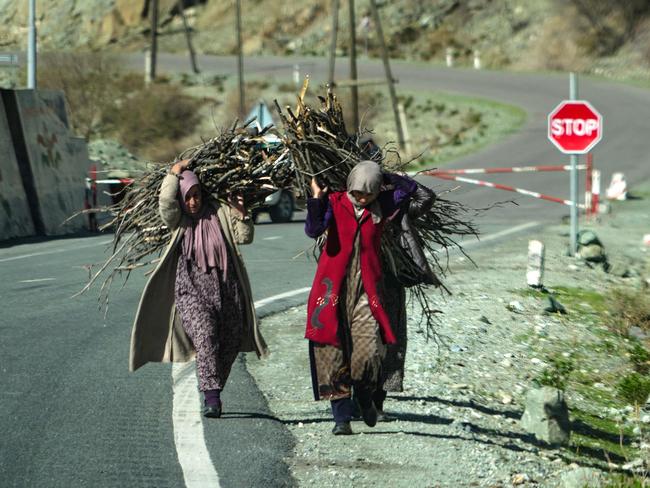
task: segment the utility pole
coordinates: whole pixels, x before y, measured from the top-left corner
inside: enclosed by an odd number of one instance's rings
[[[238,70],[239,92],[239,117],[243,119],[245,112],[245,103],[243,65],[243,51],[241,29],[241,0],[236,0],[236,29],[237,35],[238,57]]]
[[[183,0],[178,0],[178,6],[179,10],[182,20],[187,44],[190,58],[190,62],[192,70],[196,74],[200,73],[196,60],[196,54],[193,47],[191,37],[191,32],[184,10],[184,4]]]
[[[29,0],[28,27],[28,89],[37,89],[37,79],[36,81],[37,74],[36,70],[37,64],[37,54],[36,49],[37,40],[36,23],[35,19],[36,15],[36,0]]]
[[[148,79],[153,82],[156,78],[157,58],[157,48],[158,26],[158,13],[159,7],[158,0],[150,0],[151,12],[151,52],[150,54],[151,58],[149,66],[149,72]]]
[[[330,88],[334,86],[335,74],[336,44],[337,45],[338,22],[339,16],[339,0],[332,0],[332,30],[330,50],[329,65],[329,76],[328,80]]]
[[[356,32],[355,9],[354,0],[349,0],[349,11],[350,45],[350,68],[351,90],[351,100],[353,112],[353,117],[354,133],[358,132],[359,128],[359,114],[358,97],[357,74],[356,51]]]
[[[397,97],[395,89],[394,82],[390,66],[388,54],[386,47],[378,9],[375,0],[370,0],[370,4],[377,32],[378,40],[379,40],[383,63],[393,109],[396,128],[397,132],[398,144],[400,149],[405,149],[405,141],[403,128],[401,123]]]

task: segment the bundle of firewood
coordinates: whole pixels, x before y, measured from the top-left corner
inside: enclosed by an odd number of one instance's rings
[[[287,151],[279,147],[279,137],[268,128],[261,131],[234,126],[224,130],[216,137],[181,154],[179,159],[189,159],[188,168],[196,173],[205,193],[225,202],[230,195],[242,195],[247,208],[252,208],[262,203],[269,194],[291,185],[295,174]],[[161,220],[158,208],[158,196],[162,182],[169,169],[168,165],[155,167],[127,187],[119,203],[106,208],[86,210],[82,213],[95,212],[108,212],[112,217],[100,230],[110,229],[114,231],[111,255],[91,277],[83,292],[102,276],[105,276],[100,292],[100,304],[108,304],[110,285],[116,276],[122,275],[127,280],[132,270],[155,263],[169,242],[171,233]]]
[[[370,155],[364,139],[358,134],[350,136],[345,126],[342,109],[334,93],[328,90],[326,97],[319,97],[321,106],[315,109],[304,103],[305,84],[295,109],[286,106],[284,111],[276,104],[283,123],[283,132],[268,128],[258,131],[235,125],[208,141],[185,151],[178,159],[190,159],[188,167],[197,174],[205,192],[225,201],[232,194],[243,195],[246,206],[250,209],[262,203],[269,194],[279,189],[292,187],[298,195],[308,197],[311,179],[316,178],[322,186],[334,191],[345,191],[348,173],[361,160],[374,159],[388,172],[403,172],[408,163],[402,162],[397,151],[385,148]],[[100,293],[100,306],[108,304],[110,285],[116,276],[123,275],[126,280],[132,270],[155,263],[169,242],[171,234],[160,218],[158,210],[158,196],[161,183],[168,170],[167,165],[154,168],[127,188],[121,202],[105,209],[91,209],[86,211],[108,211],[113,218],[101,228],[114,230],[112,254],[91,277],[83,292],[101,277],[105,276]],[[454,248],[464,254],[460,240],[465,236],[478,236],[468,209],[461,204],[438,196],[434,205],[428,212],[412,222],[433,271],[438,276],[440,289],[447,291],[441,280],[446,275],[449,252]],[[395,276],[417,276],[418,270],[401,245],[395,232],[386,232],[382,244],[384,263]],[[425,283],[410,286],[411,297],[420,304],[428,338],[440,339],[434,328],[436,309],[432,308]]]
[[[299,192],[308,197],[311,178],[316,178],[320,187],[328,187],[330,191],[345,191],[349,171],[360,161],[371,159],[377,162],[388,172],[404,172],[409,162],[403,162],[395,150],[384,148],[369,155],[367,143],[367,134],[349,134],[345,126],[342,109],[334,93],[329,89],[325,97],[319,97],[321,106],[317,108],[304,104],[305,83],[296,110],[286,107],[284,111],[276,104],[283,123],[283,145],[290,153],[296,172],[295,184]],[[461,242],[464,236],[478,236],[478,231],[472,221],[475,212],[458,202],[444,198],[439,194],[432,209],[411,223],[422,244],[432,270],[438,276],[440,289],[449,292],[441,281],[448,269],[449,252],[453,249],[465,254]],[[385,232],[382,244],[382,253],[385,266],[396,276],[419,276],[419,271],[398,240],[398,232]],[[421,306],[429,337],[438,337],[433,328],[436,322],[434,316],[439,311],[432,309],[425,289],[429,285],[417,284],[410,287],[411,295]]]

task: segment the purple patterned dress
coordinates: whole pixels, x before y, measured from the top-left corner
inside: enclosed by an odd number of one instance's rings
[[[238,354],[242,338],[242,327],[244,312],[241,299],[242,295],[231,254],[230,248],[228,252],[227,276],[218,268],[211,268],[207,273],[201,270],[193,259],[181,254],[178,260],[175,287],[175,302],[185,331],[196,349],[196,364],[200,391],[223,389],[228,378],[232,366]]]

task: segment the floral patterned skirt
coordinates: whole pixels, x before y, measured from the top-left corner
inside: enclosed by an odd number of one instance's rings
[[[188,260],[183,256],[179,257],[177,268],[175,288],[175,298],[176,306],[182,320],[183,328],[192,342],[196,351],[196,365],[200,391],[223,389],[229,376],[232,365],[237,357],[242,339],[244,313],[242,305],[242,295],[229,254],[228,272],[225,277],[220,269],[213,268],[206,273],[199,268],[193,260]]]

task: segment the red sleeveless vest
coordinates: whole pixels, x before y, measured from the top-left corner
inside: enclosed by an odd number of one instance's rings
[[[341,288],[346,276],[356,236],[360,232],[360,264],[362,281],[370,306],[372,314],[379,324],[383,340],[386,344],[394,344],[396,340],[390,325],[388,317],[382,305],[381,287],[382,277],[380,251],[381,238],[385,219],[377,224],[373,223],[371,214],[365,209],[359,223],[356,218],[353,205],[345,192],[337,192],[330,195],[329,200],[333,213],[333,217],[328,229],[327,240],[319,260],[316,273],[308,301],[308,314],[305,338],[318,343],[340,346],[337,334],[339,323],[339,305]]]

